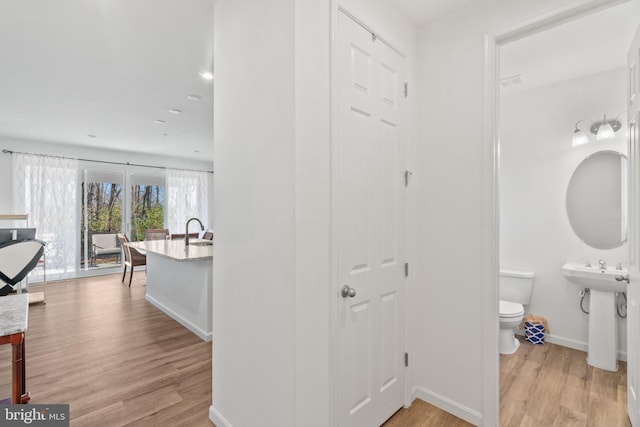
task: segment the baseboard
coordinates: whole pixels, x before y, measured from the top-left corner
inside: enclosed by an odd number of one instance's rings
[[[481,425],[482,419],[481,413],[458,403],[420,386],[414,386],[412,390],[412,399],[418,398],[439,408],[447,412],[472,424],[477,426]]]
[[[231,423],[230,423],[211,405],[209,409],[209,419],[214,423],[216,427],[232,427]]]
[[[585,352],[586,354],[588,351],[588,342],[579,341],[568,338],[555,335],[551,334],[545,334],[545,341],[550,343]],[[627,353],[619,350],[617,352],[617,359],[623,361],[627,362]],[[523,332],[516,330],[516,335],[524,336]]]
[[[145,294],[145,300],[146,300],[160,310],[181,324],[203,340],[206,341],[212,341],[212,332],[208,332],[202,329],[166,306],[147,294]]]

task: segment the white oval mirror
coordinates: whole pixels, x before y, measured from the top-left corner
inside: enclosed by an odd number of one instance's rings
[[[574,172],[569,183],[566,198],[566,204],[568,216],[571,226],[578,237],[588,245],[597,249],[611,249],[619,246],[626,241],[627,235],[626,201],[627,183],[627,158],[623,154],[613,151],[600,151],[591,155],[581,162]]]

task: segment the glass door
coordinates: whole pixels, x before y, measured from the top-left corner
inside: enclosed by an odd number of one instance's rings
[[[143,241],[145,238],[145,231],[148,229],[161,229],[165,228],[165,217],[164,213],[165,205],[165,179],[164,175],[152,175],[130,174],[128,179],[130,193],[128,205],[130,222],[128,227],[131,241]]]
[[[123,229],[123,173],[118,171],[84,169],[81,185],[81,200],[80,269],[83,271],[120,266],[122,262],[120,249],[116,236]]]

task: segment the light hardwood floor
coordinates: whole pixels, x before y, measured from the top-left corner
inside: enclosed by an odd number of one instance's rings
[[[553,344],[533,345],[521,339],[522,344],[514,355],[500,355],[500,427],[631,427],[626,412],[626,364],[622,361],[617,372],[609,372],[591,367],[586,362],[586,353]],[[417,400],[410,408],[400,410],[383,427],[417,426],[426,427],[464,427],[472,425],[439,410],[433,406]]]
[[[384,427],[465,427],[473,425],[464,421],[421,400],[416,399],[409,408],[404,408],[399,411],[392,417],[382,425]]]
[[[48,284],[47,304],[30,306],[27,339],[27,385],[32,397],[31,403],[69,403],[72,426],[213,426],[208,417],[212,386],[211,364],[212,347],[152,306],[144,300],[144,273],[136,273],[131,289],[120,283],[120,274]],[[612,373],[587,366],[585,353],[551,344],[535,345],[524,342],[515,355],[500,355],[501,427],[630,427],[626,413],[626,364],[622,363],[618,372]],[[410,408],[398,411],[384,427],[464,427],[472,425],[417,399]],[[0,397],[10,396],[10,346],[0,346]]]
[[[152,426],[213,426],[208,419],[208,410],[211,403],[211,362],[212,350],[211,343],[204,342],[144,300],[144,273],[135,273],[132,288],[120,283],[121,275],[113,275],[48,284],[46,305],[32,305],[29,310],[29,322],[26,337],[27,371],[27,389],[31,394],[31,403],[70,403],[71,426],[114,426],[129,425]],[[4,344],[0,349],[0,397],[8,396],[11,378],[10,363],[10,346]]]
[[[591,367],[586,362],[586,353],[553,344],[533,345],[525,341],[514,355],[500,355],[501,427],[529,427],[542,426],[565,427],[626,427],[630,425],[626,410],[626,363],[620,361],[618,372],[611,372]]]

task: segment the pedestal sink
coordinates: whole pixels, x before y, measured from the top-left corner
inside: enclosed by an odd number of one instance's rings
[[[566,263],[562,268],[563,275],[569,280],[591,290],[590,295],[588,346],[588,363],[592,366],[611,371],[617,371],[617,357],[618,337],[616,311],[616,292],[623,292],[627,290],[628,277],[626,269],[621,270],[608,268],[589,267],[575,263]]]

